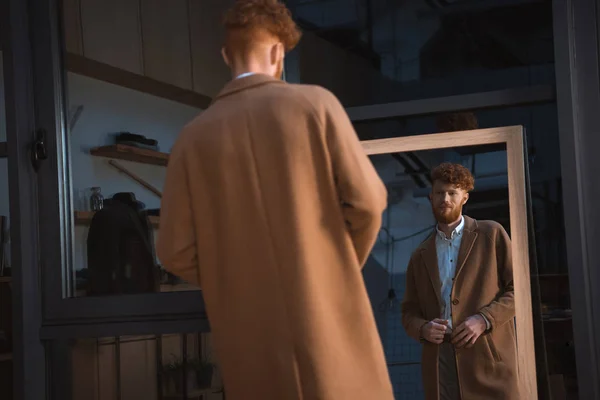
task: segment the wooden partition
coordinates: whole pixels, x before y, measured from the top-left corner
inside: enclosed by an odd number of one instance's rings
[[[158,381],[162,365],[181,359],[184,349],[188,358],[203,356],[213,361],[210,333],[202,334],[174,334],[158,336],[153,335],[79,340],[73,345],[71,353],[73,376],[73,400],[107,400],[130,399],[159,400],[181,399],[181,393],[171,393],[164,378],[160,386]],[[216,400],[223,400],[221,380],[217,372],[213,377],[211,388],[204,389],[188,390],[187,399]]]

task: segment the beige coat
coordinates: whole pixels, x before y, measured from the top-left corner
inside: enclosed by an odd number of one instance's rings
[[[452,294],[452,311],[453,323],[455,328],[467,318],[480,312],[491,322],[491,330],[480,337],[472,348],[456,349],[456,359],[462,400],[492,399],[497,400],[519,400],[514,318],[515,314],[512,260],[510,239],[500,224],[490,221],[477,221],[465,215],[465,223]],[[441,289],[434,233],[412,253],[406,276],[406,290],[402,305],[402,322],[408,334],[416,340],[420,339],[419,329],[424,323],[442,316]],[[439,346],[426,341],[423,345],[422,358],[422,374],[426,400],[438,400],[438,366]]]
[[[172,150],[164,190],[157,250],[159,259],[169,271],[202,287],[216,352],[229,400],[392,400],[393,396],[380,339],[360,271],[380,230],[381,215],[386,205],[386,190],[365,153],[343,108],[332,94],[320,87],[288,84],[263,75],[254,75],[229,82],[211,106],[184,129]]]

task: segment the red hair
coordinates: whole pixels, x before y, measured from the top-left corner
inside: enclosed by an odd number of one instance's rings
[[[442,163],[431,171],[431,178],[432,182],[439,181],[448,184],[454,185],[468,192],[472,191],[474,188],[474,178],[470,171],[467,168],[460,164],[450,163]]]
[[[239,44],[248,46],[252,40],[256,38],[259,33],[267,33],[277,38],[284,46],[286,52],[291,51],[298,43],[302,34],[292,18],[291,13],[287,7],[277,0],[237,0],[233,6],[224,14],[223,22],[226,32],[226,44],[230,44],[234,40]],[[245,43],[239,43],[241,41]]]

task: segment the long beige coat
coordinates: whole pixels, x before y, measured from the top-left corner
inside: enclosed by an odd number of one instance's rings
[[[260,74],[230,81],[211,106],[184,129],[172,150],[163,195],[157,252],[160,260],[169,271],[202,288],[228,400],[392,400],[393,395],[380,340],[361,274],[361,269],[376,239],[386,201],[386,190],[365,153],[343,108],[331,93],[317,86],[291,85]]]
[[[477,221],[466,216],[452,295],[452,311],[453,323],[455,328],[467,318],[480,312],[491,322],[491,330],[480,337],[472,348],[456,349],[456,361],[462,400],[492,399],[497,400],[520,400],[518,380],[514,318],[515,314],[512,259],[510,239],[500,224],[492,221]],[[402,305],[402,322],[409,336],[416,340],[420,339],[419,331],[422,324],[442,316],[441,289],[434,233],[411,255],[406,278],[406,290]],[[438,370],[439,346],[425,341],[422,353],[422,374],[426,400],[438,400]]]

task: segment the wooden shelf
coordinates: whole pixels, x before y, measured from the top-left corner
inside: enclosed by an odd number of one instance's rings
[[[165,166],[168,164],[169,154],[152,150],[144,149],[126,145],[118,144],[111,145],[93,148],[90,150],[90,154],[100,157],[125,160],[130,161],[161,166]]]
[[[7,277],[4,276],[0,277],[0,283],[9,283],[13,280],[12,279],[11,277]]]
[[[12,353],[3,353],[1,354],[0,355],[0,362],[5,361],[11,361],[13,358]]]
[[[75,223],[78,225],[88,225],[90,224],[95,212],[91,211],[75,211],[74,216],[75,214]],[[148,216],[149,220],[153,227],[158,228],[159,224],[160,216]]]
[[[72,53],[67,53],[65,61],[66,67],[70,72],[85,76],[145,93],[177,102],[201,109],[206,109],[211,102],[211,98],[191,90],[182,88],[122,69]]]
[[[7,142],[0,142],[0,158],[6,158],[7,156]]]
[[[161,293],[180,292],[198,291],[201,290],[198,286],[186,283],[179,284],[160,284],[160,289],[159,289]],[[75,297],[87,297],[88,294],[86,289],[77,289]]]

